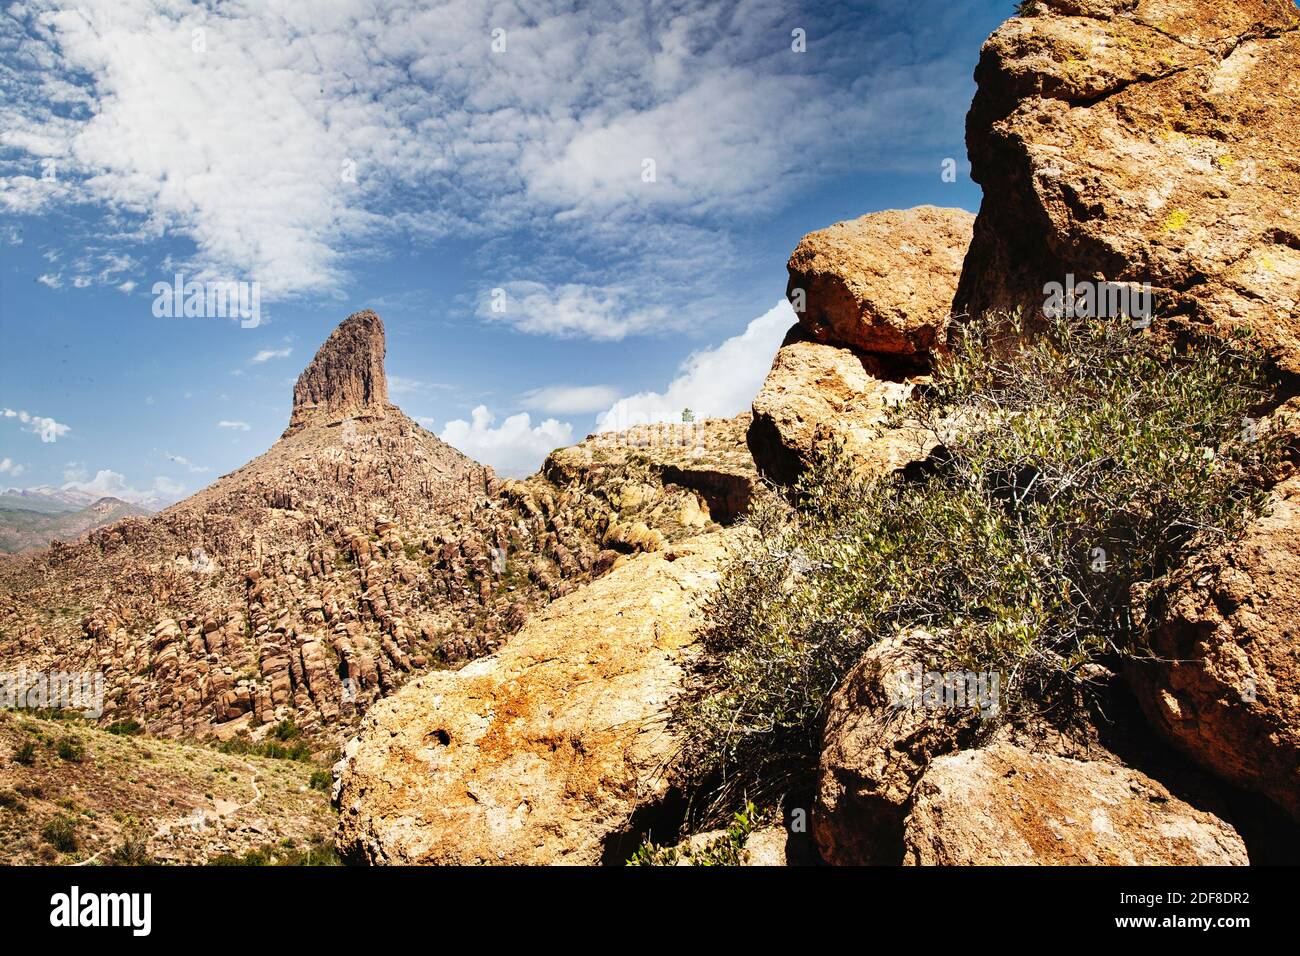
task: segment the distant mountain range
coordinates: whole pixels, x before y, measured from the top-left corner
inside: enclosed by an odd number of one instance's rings
[[[75,511],[93,504],[102,497],[73,488],[62,489],[47,485],[28,488],[9,487],[0,491],[0,509],[19,509],[47,513],[59,513]]]
[[[84,492],[43,487],[31,489],[6,489],[0,496],[0,553],[15,553],[44,547],[53,541],[73,541],[87,532],[132,516],[148,517],[152,511],[112,497],[97,498]]]

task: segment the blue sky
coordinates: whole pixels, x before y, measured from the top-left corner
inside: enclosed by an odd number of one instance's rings
[[[962,129],[980,43],[1011,11],[1011,3],[883,2],[852,5],[739,3],[465,4],[239,2],[206,5],[164,0],[92,0],[72,6],[35,0],[6,7],[0,28],[0,486],[67,485],[158,504],[188,494],[267,449],[287,424],[293,380],[332,328],[354,310],[374,307],[387,324],[390,397],[410,415],[477,458],[515,475],[535,469],[546,451],[597,429],[680,413],[731,414],[746,408],[792,315],[782,303],[786,257],[805,232],[880,209],[928,203],[977,209],[980,191],[969,180]],[[261,320],[155,316],[153,288],[181,272],[188,280],[257,282]],[[957,182],[940,177],[945,158],[958,160]]]

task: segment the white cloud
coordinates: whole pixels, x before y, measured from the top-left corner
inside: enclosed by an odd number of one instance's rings
[[[635,293],[630,287],[609,287],[599,288],[577,284],[568,284],[552,287],[529,281],[516,281],[486,290],[479,300],[477,314],[484,321],[509,324],[521,332],[550,335],[562,338],[581,337],[605,341],[618,341],[629,335],[669,327],[673,324],[667,307],[648,308],[631,306]]]
[[[415,379],[391,374],[386,377],[390,394],[397,396],[404,395],[416,395],[433,391],[443,391],[450,390],[454,387],[448,384]]]
[[[536,226],[566,261],[584,266],[649,246],[634,277],[611,261],[601,268],[643,294],[682,252],[682,238],[722,232],[700,214],[746,217],[791,195],[810,177],[843,169],[896,165],[959,125],[970,80],[966,57],[926,61],[925,50],[949,51],[964,18],[936,18],[904,5],[886,32],[875,18],[827,17],[807,56],[790,52],[790,14],[774,0],[718,5],[708,0],[649,6],[629,0],[594,11],[565,3],[497,7],[472,0],[441,3],[337,1],[326,5],[160,3],[154,0],[29,0],[0,21],[6,68],[0,75],[0,147],[22,159],[0,170],[0,204],[12,212],[33,212],[57,203],[97,202],[125,218],[124,230],[143,240],[176,235],[193,241],[192,276],[259,280],[266,297],[341,291],[347,255],[401,229],[419,237],[513,234]],[[597,317],[595,334],[657,320],[652,309],[638,308],[620,320]],[[608,305],[604,279],[583,275],[597,305]],[[507,29],[507,52],[491,53],[491,30]],[[591,334],[582,319],[558,327],[566,334]],[[646,158],[656,160],[655,183],[642,177]],[[42,178],[43,163],[55,162],[56,176]],[[203,51],[195,51],[195,29],[203,30]]]
[[[62,486],[63,490],[79,491],[97,497],[113,497],[131,503],[155,508],[177,501],[185,491],[183,486],[163,476],[156,477],[151,488],[143,490],[132,487],[122,474],[108,469],[97,470],[94,478],[88,481],[69,480]]]
[[[241,421],[222,420],[217,423],[218,428],[237,431],[249,431],[251,427],[248,423]]]
[[[119,291],[128,294],[132,292],[136,287],[137,283],[132,280],[128,280],[117,286]]]
[[[38,282],[52,289],[59,289],[62,285],[62,280],[61,275],[48,273],[40,275],[37,279]]]
[[[53,443],[71,431],[70,426],[58,422],[52,418],[33,415],[23,410],[4,408],[0,413],[4,418],[16,418],[23,426],[23,430],[38,435],[43,443]]]
[[[280,349],[265,349],[258,352],[250,360],[252,364],[262,364],[272,359],[288,357],[292,352],[292,347],[287,347]]]
[[[797,319],[788,301],[783,299],[765,314],[751,321],[744,332],[726,340],[715,348],[694,353],[683,362],[678,376],[672,380],[663,392],[642,392],[617,401],[597,419],[597,431],[620,430],[641,423],[680,421],[683,409],[692,408],[698,419],[733,416],[749,409],[771,366],[772,360],[785,334]]]
[[[192,473],[205,473],[211,470],[209,467],[195,464],[183,456],[177,455],[164,451],[163,454],[171,461],[186,468]]]
[[[532,390],[522,395],[522,403],[525,407],[553,414],[581,414],[594,412],[606,408],[619,397],[619,391],[612,386],[602,385],[585,386],[555,385]]]
[[[6,474],[16,478],[22,474],[26,467],[21,464],[15,464],[9,457],[4,457],[0,462],[0,474]]]
[[[550,417],[533,427],[529,413],[520,413],[506,418],[499,427],[492,427],[496,417],[482,404],[473,409],[470,423],[459,419],[448,422],[439,437],[462,452],[508,476],[525,476],[536,469],[551,450],[571,444],[573,440],[573,426]]]

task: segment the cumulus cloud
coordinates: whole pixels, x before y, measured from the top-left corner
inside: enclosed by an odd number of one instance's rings
[[[620,396],[616,388],[606,385],[579,386],[567,385],[554,385],[531,390],[522,396],[522,403],[525,407],[553,414],[581,414],[595,412],[606,408]]]
[[[743,333],[728,339],[715,348],[692,353],[682,364],[679,375],[662,391],[642,392],[617,401],[597,419],[597,431],[620,430],[637,424],[680,421],[683,409],[690,407],[698,419],[710,417],[728,417],[749,409],[771,366],[772,359],[786,333],[797,319],[788,301],[782,299],[765,314],[751,321]]]
[[[8,407],[0,411],[0,416],[17,419],[26,431],[38,435],[43,443],[53,443],[71,431],[70,426],[56,421],[52,418],[34,415],[22,410],[15,410]]]
[[[273,359],[288,357],[292,352],[292,347],[287,347],[280,349],[265,349],[258,352],[249,360],[253,364],[261,364]]]
[[[229,430],[246,432],[250,430],[251,426],[246,422],[234,420],[222,420],[217,423],[218,428]]]
[[[0,474],[5,474],[15,478],[21,475],[25,469],[24,465],[14,463],[10,458],[5,457],[0,460]]]
[[[97,497],[113,497],[131,503],[157,508],[178,500],[184,494],[184,486],[163,476],[156,477],[149,489],[138,489],[129,484],[123,475],[109,469],[99,469],[94,478],[87,481],[68,480],[62,487],[64,491],[77,491]]]
[[[573,429],[571,424],[550,417],[533,427],[530,415],[524,412],[506,418],[499,426],[493,427],[496,417],[482,404],[473,409],[470,422],[459,419],[448,422],[439,437],[462,452],[508,476],[523,477],[536,469],[550,451],[573,443]]]

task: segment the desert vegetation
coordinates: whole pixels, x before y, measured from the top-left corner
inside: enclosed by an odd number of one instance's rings
[[[723,819],[749,798],[775,800],[813,770],[828,696],[871,644],[899,632],[924,633],[933,669],[998,673],[1000,706],[977,716],[984,721],[1013,720],[1050,706],[1058,712],[1086,701],[1094,666],[1143,652],[1142,609],[1187,551],[1228,540],[1265,506],[1260,479],[1276,464],[1281,442],[1256,426],[1251,416],[1269,399],[1262,354],[1247,337],[1173,340],[1132,330],[1125,320],[1060,320],[1031,333],[1013,316],[999,315],[966,324],[913,399],[892,411],[886,427],[925,430],[940,444],[924,465],[905,475],[864,475],[852,458],[832,445],[791,492],[756,504],[748,519],[754,532],[728,559],[706,609],[702,656],[672,715],[684,742],[679,757],[705,820]]]

